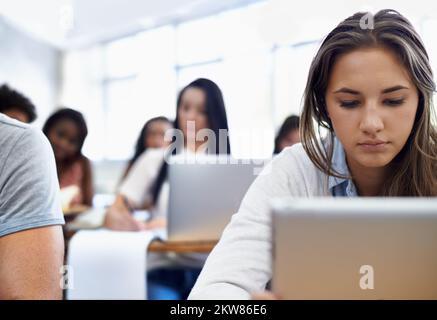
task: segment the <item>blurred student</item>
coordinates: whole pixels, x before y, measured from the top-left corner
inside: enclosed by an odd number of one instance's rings
[[[0,114],[0,162],[1,166],[0,175],[0,299],[62,299],[62,292],[60,285],[60,269],[63,264],[64,247],[62,230],[61,226],[64,222],[59,200],[59,189],[53,152],[46,138],[40,131],[25,124],[20,123]]]
[[[292,116],[287,117],[281,126],[275,139],[274,154],[278,154],[285,148],[293,145],[300,142],[299,123],[299,117],[295,115],[290,115]]]
[[[82,147],[87,136],[88,132],[87,126],[84,117],[80,112],[67,108],[63,108],[52,114],[47,120],[42,130],[52,145],[55,157],[59,182],[62,191],[70,187],[74,187],[77,191],[73,199],[69,204],[72,207],[76,205],[84,205],[91,206],[93,197],[92,171],[90,162],[82,153]]]
[[[9,87],[9,86],[5,84],[0,87],[0,112],[12,118],[25,123],[30,123],[35,120],[37,116],[35,107],[31,101],[21,93]]]
[[[165,150],[149,150],[141,155],[132,168],[122,186],[115,202],[106,213],[105,226],[111,229],[118,230],[134,231],[155,228],[162,228],[166,226],[166,215],[168,203],[169,185],[167,180],[168,166],[165,160]],[[180,129],[183,135],[182,148],[186,154],[192,154],[209,152],[214,149],[214,153],[230,153],[229,139],[227,135],[221,142],[219,138],[219,129],[229,130],[223,97],[220,89],[215,83],[207,79],[197,79],[184,88],[179,94],[177,101],[177,115],[174,124],[175,129]],[[191,254],[173,256],[165,255],[154,257],[149,254],[148,266],[155,264],[156,268],[148,273],[148,293],[149,299],[185,299],[190,291],[205,260],[205,255]],[[153,205],[153,219],[146,223],[135,220],[132,215],[129,208],[141,208],[146,201],[150,201]],[[192,143],[186,137],[195,137],[200,130],[210,128],[216,136],[216,145],[209,144],[213,149],[207,149],[209,145],[203,140],[197,140]],[[219,148],[224,144],[226,148]]]
[[[124,180],[130,171],[133,165],[144,152],[148,149],[165,148],[169,143],[164,140],[165,132],[173,127],[172,122],[168,118],[160,116],[161,117],[156,117],[149,120],[145,123],[141,131],[136,143],[134,155],[129,161],[121,180]]]
[[[331,196],[335,197],[378,196],[401,196],[424,197],[437,196],[437,132],[431,121],[433,112],[432,101],[435,85],[427,53],[420,38],[408,20],[394,10],[382,10],[373,16],[373,29],[362,28],[360,23],[367,13],[357,13],[339,24],[324,40],[311,65],[305,91],[302,118],[302,143],[286,149],[272,161],[269,168],[271,172],[258,177],[248,191],[239,210],[225,230],[218,244],[210,255],[190,296],[194,299],[248,299],[255,293],[263,291],[272,276],[271,258],[270,209],[269,203],[272,198],[289,196],[300,197]],[[323,139],[320,134],[320,126],[328,130],[327,139]],[[257,297],[268,298],[272,296],[265,295]]]

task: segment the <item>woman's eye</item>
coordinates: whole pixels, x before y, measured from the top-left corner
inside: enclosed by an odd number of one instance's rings
[[[390,106],[398,106],[403,104],[404,103],[404,99],[386,99],[388,100],[384,100],[384,104]]]
[[[343,101],[340,101],[340,106],[346,108],[353,108],[359,105],[360,102],[357,100],[347,100]]]

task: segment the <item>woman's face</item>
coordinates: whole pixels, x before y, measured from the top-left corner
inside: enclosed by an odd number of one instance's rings
[[[390,50],[382,48],[367,48],[353,51],[339,57],[332,69],[326,93],[327,110],[336,135],[344,147],[349,166],[378,168],[387,166],[403,148],[412,130],[418,105],[418,90],[412,82],[408,73],[397,58]]]
[[[170,129],[171,129],[172,126],[166,121],[155,121],[151,123],[150,123],[147,129],[147,134],[145,135],[144,144],[146,148],[162,148],[168,145],[169,143],[164,140],[165,132]]]
[[[75,156],[80,147],[79,134],[79,129],[76,124],[72,121],[67,119],[63,119],[56,122],[48,133],[48,137],[51,144],[53,148],[55,156],[57,160],[63,161],[72,157]]]
[[[189,132],[191,134],[195,134],[202,129],[209,128],[209,125],[206,110],[206,96],[203,90],[196,88],[189,88],[182,94],[180,105],[178,109],[178,113],[179,121],[178,125],[183,132],[185,137],[187,137]],[[195,128],[191,126],[187,126],[187,121],[194,122]],[[194,132],[191,131],[194,129]]]

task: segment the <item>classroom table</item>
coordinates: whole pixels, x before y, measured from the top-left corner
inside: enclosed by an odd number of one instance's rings
[[[215,241],[186,242],[175,242],[169,241],[155,240],[149,245],[148,252],[164,252],[187,253],[210,253],[215,246],[217,242]]]
[[[151,242],[148,248],[148,252],[154,252],[163,253],[167,252],[182,253],[210,253],[215,246],[218,241],[195,241],[191,242],[183,241],[184,242],[166,241],[156,239]],[[64,236],[66,243],[66,247],[68,244],[68,242],[71,238],[76,232],[74,231],[68,231],[64,229]]]
[[[210,253],[218,241],[195,241],[191,242],[185,241],[178,242],[172,241],[165,241],[158,239],[151,242],[148,248],[148,252],[164,253],[168,252],[181,253]],[[71,210],[63,215],[66,221],[66,225],[64,227],[64,235],[66,250],[68,247],[68,243],[69,241],[77,231],[75,230],[68,230],[67,226],[75,217],[78,213],[77,210]],[[77,213],[73,214],[72,212]]]

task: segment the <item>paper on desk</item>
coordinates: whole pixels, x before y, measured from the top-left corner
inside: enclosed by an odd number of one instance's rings
[[[146,253],[148,245],[155,237],[155,232],[151,231],[137,232],[120,232],[104,230],[94,230],[80,231],[70,240],[68,258],[70,287],[67,294],[68,300],[87,299],[133,299],[137,300],[146,298]]]
[[[78,215],[73,221],[67,224],[67,229],[70,230],[92,229],[96,229],[102,227],[104,220],[106,209],[104,208],[92,208]]]
[[[72,231],[86,229],[96,229],[102,227],[107,209],[108,208],[92,208],[79,215],[71,222],[66,225],[67,229]],[[133,213],[134,219],[145,222],[150,218],[151,214],[148,210],[138,210]]]
[[[147,221],[151,218],[151,214],[150,211],[146,210],[135,210],[132,214],[135,220],[145,222]]]

